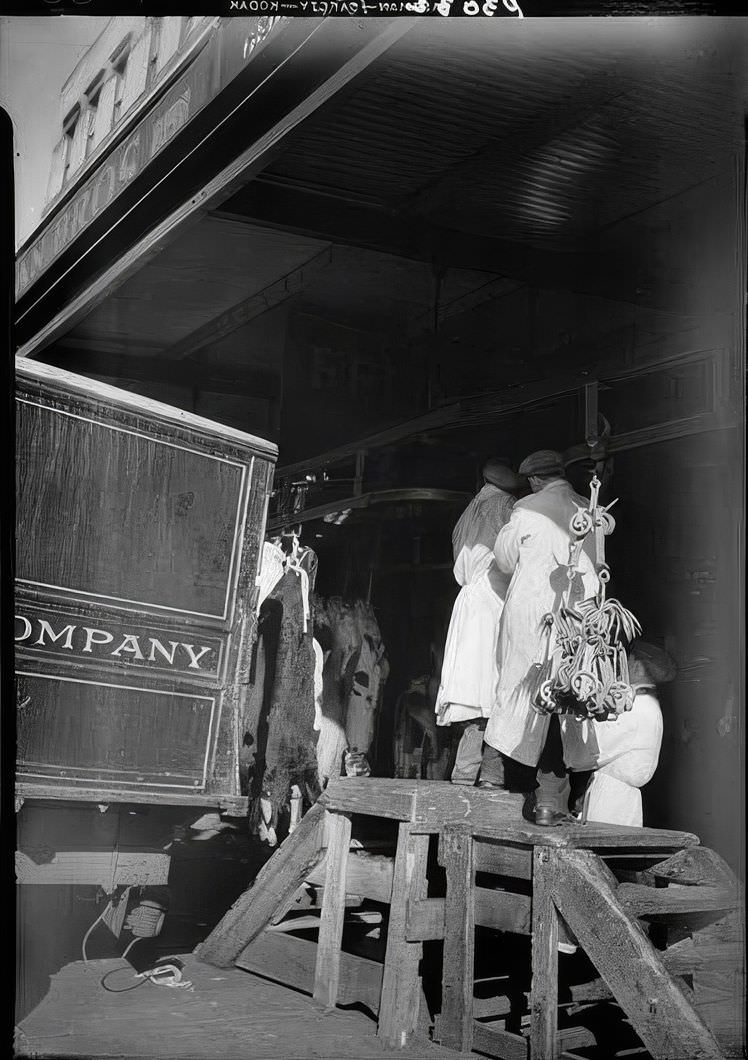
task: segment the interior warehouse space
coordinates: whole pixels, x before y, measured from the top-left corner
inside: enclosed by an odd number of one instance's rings
[[[21,1056],[236,1057],[492,1056],[512,1060],[744,1056],[744,400],[746,316],[746,20],[714,18],[479,19],[119,16],[92,20],[61,85],[36,219],[20,231],[15,261],[17,842],[16,1053]],[[11,75],[2,100],[25,144]],[[3,19],[10,54],[24,19]],[[545,803],[545,784],[565,784],[559,803]]]

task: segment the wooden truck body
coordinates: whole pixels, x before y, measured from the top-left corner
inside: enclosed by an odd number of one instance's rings
[[[121,802],[211,807],[241,815],[247,806],[239,787],[240,703],[254,627],[258,568],[276,451],[271,443],[133,394],[35,362],[16,359],[17,504],[16,585],[17,797],[107,803]]]

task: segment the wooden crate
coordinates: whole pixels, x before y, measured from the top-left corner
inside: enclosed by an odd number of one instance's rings
[[[246,806],[238,787],[239,705],[254,631],[257,569],[277,448],[269,442],[98,382],[19,358],[16,363],[17,443],[16,667],[18,720],[17,795],[89,801],[208,805],[241,814]]]

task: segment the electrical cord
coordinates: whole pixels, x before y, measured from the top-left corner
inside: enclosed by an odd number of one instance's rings
[[[147,981],[147,977],[135,976],[139,980],[133,985],[117,989],[107,986],[106,981],[113,975],[127,969],[124,967],[112,969],[100,979],[100,984],[105,991],[115,993],[127,992],[135,989]],[[123,961],[134,946],[144,936],[136,936],[130,942],[122,953]]]
[[[102,912],[94,921],[88,929],[83,939],[81,949],[83,962],[87,971],[90,971],[86,950],[86,943],[97,926],[103,921],[105,916],[113,908],[113,904],[110,899]]]

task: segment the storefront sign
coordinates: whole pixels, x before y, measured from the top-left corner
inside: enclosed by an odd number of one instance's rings
[[[195,637],[191,640],[180,639],[178,632],[125,626],[120,624],[96,622],[69,615],[34,613],[29,610],[15,615],[15,642],[17,647],[35,654],[93,661],[112,660],[205,676],[216,675],[221,647],[218,638]]]

